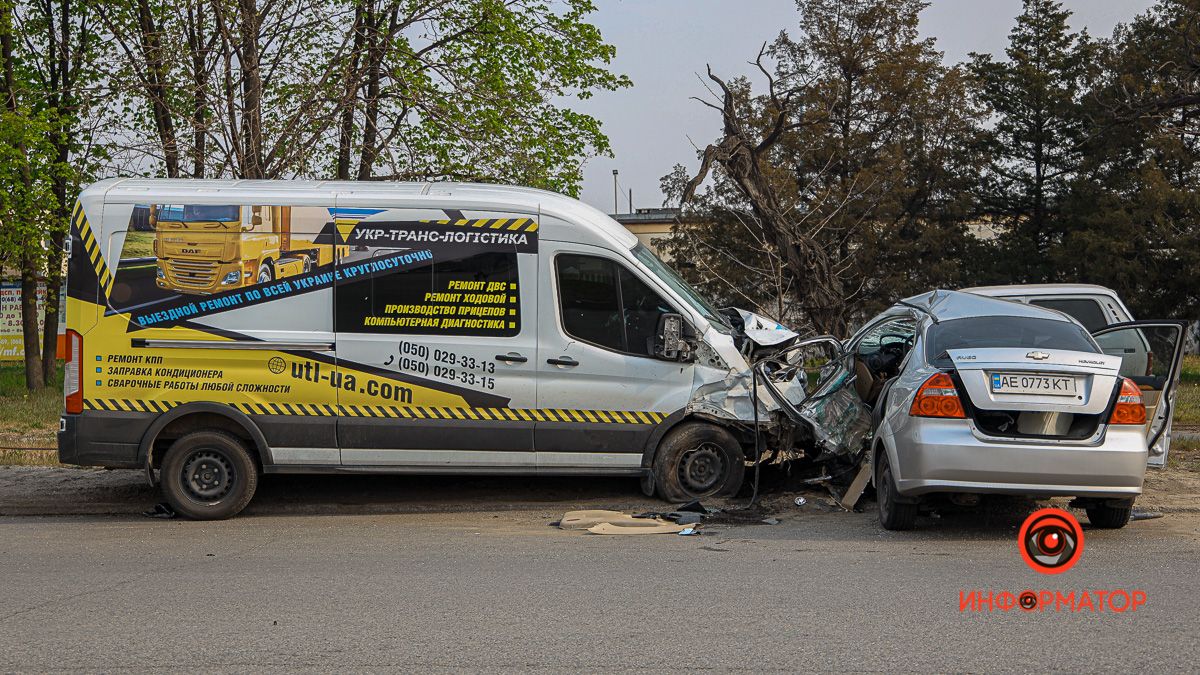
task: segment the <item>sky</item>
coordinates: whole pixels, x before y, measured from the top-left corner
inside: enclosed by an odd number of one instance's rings
[[[616,92],[603,92],[586,101],[572,101],[572,107],[600,119],[615,156],[591,158],[585,167],[582,200],[606,212],[614,212],[613,169],[619,170],[619,212],[629,212],[629,189],[633,190],[634,208],[663,206],[658,180],[680,162],[693,171],[699,167],[695,149],[715,140],[720,130],[719,114],[691,98],[709,96],[700,78],[707,62],[724,79],[752,73],[750,64],[762,43],[773,40],[781,30],[793,30],[798,16],[794,0],[597,0],[598,11],[589,18],[618,51],[611,68],[632,78],[633,86]],[[921,33],[935,38],[948,63],[964,60],[969,52],[990,52],[1002,56],[1014,19],[1021,9],[1021,0],[933,0],[921,17]],[[1094,36],[1108,36],[1117,23],[1126,22],[1152,5],[1152,0],[1064,0],[1063,5],[1073,12],[1072,29],[1086,29]]]

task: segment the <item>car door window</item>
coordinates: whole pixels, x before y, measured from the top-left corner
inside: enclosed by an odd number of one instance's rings
[[[569,336],[612,350],[644,356],[652,356],[660,315],[674,311],[660,295],[627,269],[610,259],[578,254],[563,254],[556,257],[560,310],[564,329]]]

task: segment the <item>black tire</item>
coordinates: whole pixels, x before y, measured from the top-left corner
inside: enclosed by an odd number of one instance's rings
[[[258,470],[252,457],[241,440],[223,431],[206,430],[190,433],[176,440],[167,451],[160,469],[161,483],[164,496],[176,513],[195,520],[217,520],[230,518],[244,509],[254,495],[257,486]]]
[[[256,283],[260,284],[264,283],[268,283],[274,280],[275,276],[273,267],[269,261],[267,261],[260,266],[256,276]]]
[[[1130,520],[1133,505],[1133,501],[1129,501],[1122,506],[1113,506],[1105,504],[1100,504],[1086,508],[1088,519],[1091,525],[1098,528],[1111,529],[1123,528]]]
[[[711,424],[690,421],[672,429],[660,442],[653,464],[656,491],[660,498],[670,502],[682,502],[717,495],[732,495],[741,488],[745,470],[745,460],[742,448],[735,437],[727,430]]]
[[[919,505],[914,503],[902,503],[897,501],[898,493],[896,485],[885,450],[878,453],[875,487],[880,524],[887,530],[911,530],[915,525],[919,510]]]

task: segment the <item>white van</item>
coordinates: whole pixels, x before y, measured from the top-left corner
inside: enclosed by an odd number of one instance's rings
[[[1029,284],[979,287],[962,289],[966,292],[1024,303],[1059,311],[1077,320],[1091,333],[1107,327],[1120,326],[1134,321],[1132,314],[1115,291],[1099,285],[1083,284]],[[1165,421],[1151,440],[1147,465],[1160,468],[1164,467],[1169,450],[1177,387],[1172,389],[1166,400],[1160,401],[1158,392],[1162,390],[1162,380],[1171,378],[1160,372],[1165,364],[1153,362],[1153,350],[1141,331],[1112,331],[1096,340],[1106,354],[1122,358],[1121,375],[1132,379],[1142,387],[1149,414],[1148,431],[1165,406]]]
[[[540,190],[476,184],[114,179],[92,185],[81,193],[73,220],[67,301],[68,365],[58,453],[63,463],[145,469],[180,515],[205,519],[230,517],[250,502],[259,473],[311,472],[611,474],[641,476],[644,488],[672,500],[736,491],[741,483],[754,419],[747,354],[795,335],[770,324],[748,331],[737,313],[716,310],[613,219],[575,200]]]

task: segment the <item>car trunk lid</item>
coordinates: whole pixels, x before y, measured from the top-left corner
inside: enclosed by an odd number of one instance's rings
[[[1032,410],[1098,414],[1108,407],[1118,382],[1121,358],[1103,354],[1066,350],[1013,348],[975,348],[947,350],[972,406],[987,410]]]

